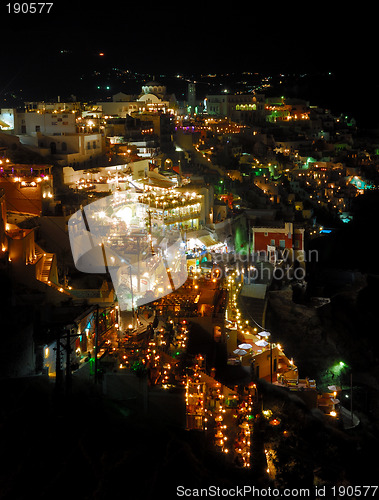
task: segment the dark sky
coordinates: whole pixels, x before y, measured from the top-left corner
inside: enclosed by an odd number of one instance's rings
[[[214,69],[240,67],[280,70],[355,64],[361,60],[370,61],[370,55],[376,59],[375,5],[371,2],[371,11],[361,7],[329,2],[264,2],[258,3],[253,1],[221,2],[167,1],[153,2],[149,0],[116,2],[97,2],[89,0],[66,1],[56,0],[49,14],[2,14],[3,40],[1,46],[1,55],[9,51],[22,57],[42,58],[46,49],[71,47],[81,51],[89,57],[92,52],[106,50],[108,55],[134,64],[181,71],[188,70],[190,66]]]
[[[20,88],[47,94],[53,88],[56,94],[66,87],[74,94],[82,73],[105,70],[110,67],[119,67],[149,74],[247,71],[272,73],[334,71],[344,72],[346,84],[353,90],[366,82],[371,85],[376,78],[377,64],[376,15],[374,2],[367,10],[362,2],[354,5],[328,2],[255,2],[251,1],[227,2],[171,2],[152,2],[148,0],[136,2],[98,2],[87,0],[68,1],[56,0],[49,14],[8,14],[4,2],[2,8],[2,42],[0,46],[0,103],[6,93]]]

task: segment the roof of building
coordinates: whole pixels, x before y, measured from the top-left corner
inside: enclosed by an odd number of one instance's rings
[[[161,82],[155,81],[150,81],[148,82],[143,84],[143,86],[165,86],[160,83]]]

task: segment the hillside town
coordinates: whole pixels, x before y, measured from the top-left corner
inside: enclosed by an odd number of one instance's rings
[[[339,357],[338,344],[329,357],[325,338],[318,342],[325,350],[323,363],[309,365],[292,347],[274,305],[281,299],[292,314],[299,313],[298,329],[331,303],[330,282],[314,282],[321,243],[354,223],[356,201],[379,188],[379,138],[361,133],[353,117],[342,115],[301,98],[274,96],[269,77],[249,79],[245,73],[235,90],[230,85],[219,92],[200,96],[198,83],[176,76],[187,90],[182,99],[153,76],[142,83],[139,94],[129,94],[125,86],[109,99],[87,102],[57,98],[54,102],[37,101],[0,109],[0,256],[2,329],[1,380],[41,380],[64,401],[85,385],[126,412],[162,421],[197,436],[223,467],[258,477],[261,485],[289,486],[291,476],[308,485],[354,484],[336,450],[344,433],[351,434],[362,425],[362,407],[353,405],[353,374],[350,359]],[[290,465],[284,454],[302,440],[295,432],[315,427],[323,452],[313,454],[311,467],[298,451]],[[358,290],[366,285],[365,273],[352,263],[348,271],[335,270],[341,289]],[[86,233],[93,241],[89,251],[81,239]],[[331,479],[329,466],[335,459],[337,464]],[[305,420],[313,415],[320,427]],[[217,75],[204,75],[203,79],[217,79]]]

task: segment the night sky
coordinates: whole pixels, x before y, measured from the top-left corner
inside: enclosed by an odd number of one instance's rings
[[[254,2],[219,3],[213,2],[126,2],[122,4],[98,4],[86,0],[75,2],[55,1],[50,14],[8,14],[6,6],[2,7],[3,30],[1,47],[0,102],[5,103],[13,94],[18,100],[49,99],[58,95],[66,97],[72,94],[82,100],[100,98],[91,94],[94,81],[106,84],[105,78],[112,67],[155,76],[180,73],[191,76],[201,73],[219,73],[249,71],[271,74],[288,73],[313,73],[316,81],[309,86],[315,96],[330,93],[329,101],[339,100],[346,104],[347,111],[359,111],[362,93],[367,97],[377,92],[376,71],[376,55],[377,51],[374,4],[368,8],[345,5],[336,10],[336,4],[324,2],[303,3],[297,2],[258,5]],[[316,75],[329,72],[335,76],[331,87],[316,89],[319,84]],[[114,93],[128,89],[113,86]]]

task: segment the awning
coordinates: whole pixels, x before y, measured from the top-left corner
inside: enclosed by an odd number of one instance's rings
[[[210,247],[221,244],[221,242],[214,240],[211,235],[205,235],[198,237],[198,238],[202,244],[209,248]]]
[[[0,121],[0,128],[3,129],[7,129],[12,128],[11,125],[10,125],[7,123],[1,120]]]

